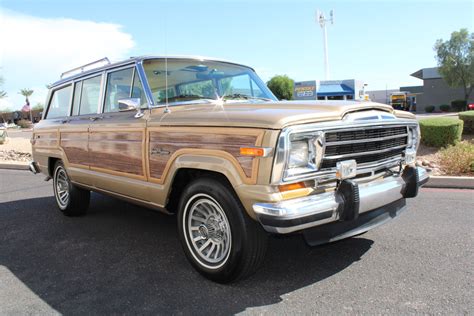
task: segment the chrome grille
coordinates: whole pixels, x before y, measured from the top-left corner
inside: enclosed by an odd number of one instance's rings
[[[321,163],[320,170],[328,169],[336,167],[337,162],[351,159],[355,159],[358,164],[373,163],[401,156],[407,145],[408,137],[407,126],[389,126],[385,127],[380,127],[338,131],[327,131],[325,134],[325,149],[323,159]]]

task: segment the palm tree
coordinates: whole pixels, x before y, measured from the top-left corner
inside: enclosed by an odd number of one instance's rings
[[[30,106],[29,107],[30,117],[30,121],[33,123],[31,108],[30,103],[28,98],[33,94],[34,90],[25,88],[27,89],[21,89],[19,92],[19,94],[23,95],[25,98],[26,105]]]

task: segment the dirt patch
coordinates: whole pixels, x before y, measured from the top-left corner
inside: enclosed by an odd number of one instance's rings
[[[423,144],[420,144],[417,154],[417,165],[427,168],[427,170],[432,172],[432,175],[441,175],[464,176],[470,176],[465,174],[456,174],[448,173],[444,168],[440,160],[439,148],[434,147],[430,147]],[[467,141],[474,144],[474,135],[463,135],[462,138],[463,141]]]
[[[0,161],[9,161],[26,162],[31,161],[32,157],[31,152],[32,154],[31,144],[29,138],[12,138],[8,137],[5,143],[0,144]]]

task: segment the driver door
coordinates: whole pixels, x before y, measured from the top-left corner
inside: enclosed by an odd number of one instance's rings
[[[147,191],[142,188],[146,185],[145,140],[145,133],[148,116],[148,110],[140,117],[136,116],[137,110],[120,111],[118,100],[132,98],[141,98],[142,104],[146,106],[146,101],[144,97],[142,87],[134,66],[129,66],[116,70],[111,70],[106,73],[106,80],[103,106],[101,115],[90,124],[89,133],[89,147],[90,169],[98,173],[95,183],[96,188],[140,199],[147,200]]]

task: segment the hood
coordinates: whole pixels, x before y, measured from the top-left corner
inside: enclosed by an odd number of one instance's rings
[[[341,120],[348,112],[371,110],[378,110],[387,112],[401,118],[414,118],[413,114],[402,111],[396,111],[389,105],[371,102],[347,101],[281,101],[279,102],[263,102],[259,103],[249,102],[242,103],[238,102],[220,104],[199,104],[170,106],[170,113],[163,114],[163,107],[154,109],[150,121],[169,126],[213,126],[236,127],[246,127],[272,129],[280,129],[293,125],[337,120]]]

